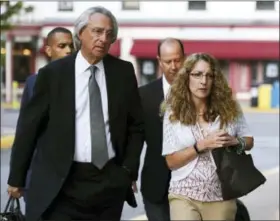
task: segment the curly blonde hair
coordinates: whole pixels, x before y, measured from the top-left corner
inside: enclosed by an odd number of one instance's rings
[[[168,96],[166,100],[162,105],[163,111],[168,107],[170,108],[172,112],[170,116],[170,121],[179,121],[183,124],[188,125],[195,125],[197,121],[197,111],[195,107],[194,103],[192,99],[192,94],[189,88],[189,81],[190,73],[198,61],[203,60],[209,64],[213,75],[213,81],[210,93],[208,98],[207,105],[207,109],[203,116],[207,122],[213,122],[217,116],[220,116],[220,128],[235,120],[239,117],[241,113],[241,109],[236,100],[234,100],[231,88],[230,87],[220,68],[217,60],[210,55],[205,53],[197,53],[188,56],[173,83],[171,86]]]

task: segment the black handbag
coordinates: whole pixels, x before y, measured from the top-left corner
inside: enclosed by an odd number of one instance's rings
[[[9,197],[9,199],[5,208],[3,212],[0,213],[0,221],[25,221],[25,218],[22,212],[21,211],[20,203],[18,198]]]
[[[236,200],[237,210],[235,218],[235,221],[249,221],[251,220],[250,215],[248,211],[248,210],[244,204],[241,200],[238,199]]]
[[[237,154],[236,151],[229,151],[229,149],[219,148],[212,151],[213,157],[215,161],[217,168],[217,172],[220,182],[221,182],[222,194],[224,200],[236,199],[240,197],[244,196],[251,192],[266,182],[266,179],[260,171],[255,167],[251,154],[247,154],[244,152],[240,154]]]

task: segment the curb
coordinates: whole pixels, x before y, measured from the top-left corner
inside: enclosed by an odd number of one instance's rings
[[[271,109],[266,109],[254,108],[250,108],[244,107],[242,109],[244,113],[258,113],[275,114],[279,114],[279,108]],[[6,135],[1,137],[1,149],[3,149],[10,148],[12,146],[14,139],[14,135]],[[15,110],[14,108],[13,110]]]
[[[11,147],[14,141],[14,135],[5,135],[7,136],[2,136],[1,139],[1,149],[6,149]]]
[[[265,113],[270,114],[268,113],[275,114],[279,114],[279,108],[264,109],[260,108],[255,108],[245,107],[241,109],[244,111],[242,112],[247,113]],[[11,111],[19,111],[19,108],[6,107],[2,107],[5,109]]]
[[[265,109],[259,108],[243,107],[242,109],[244,113],[266,113],[279,114],[279,108],[273,108]]]

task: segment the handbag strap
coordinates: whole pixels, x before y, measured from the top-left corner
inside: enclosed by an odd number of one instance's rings
[[[18,198],[13,198],[15,197],[10,196],[7,203],[5,208],[4,213],[7,213],[8,212],[8,208],[10,212],[14,213],[16,211],[14,210],[21,211],[20,203]],[[16,202],[16,206],[15,208],[15,204]]]
[[[7,213],[9,207],[13,198],[14,197],[10,196],[4,210],[4,213]]]

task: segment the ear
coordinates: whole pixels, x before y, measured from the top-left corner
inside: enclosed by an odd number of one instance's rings
[[[158,63],[160,68],[162,68],[162,64],[161,60],[159,56],[157,56]]]
[[[45,48],[45,52],[49,58],[50,56],[51,58],[51,50],[50,46],[46,45]]]
[[[81,41],[81,39],[82,35],[85,30],[86,26],[84,27],[79,31],[78,36],[77,36],[80,41]]]
[[[157,55],[158,64],[159,63],[161,63],[160,57]]]

